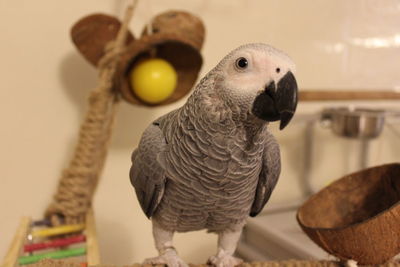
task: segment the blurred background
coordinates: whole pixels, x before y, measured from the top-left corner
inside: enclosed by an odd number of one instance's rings
[[[0,0],[0,75],[1,79],[0,104],[1,137],[0,142],[0,259],[4,255],[22,215],[40,218],[55,191],[61,170],[67,165],[76,142],[77,134],[86,106],[86,96],[96,83],[97,71],[78,52],[70,40],[69,29],[78,19],[91,13],[100,12],[121,17],[127,2],[123,0],[76,0],[62,1]],[[400,0],[356,0],[352,1],[310,0],[218,0],[143,0],[139,2],[130,26],[133,33],[138,37],[146,21],[158,13],[170,9],[183,9],[194,13],[204,21],[206,28],[206,39],[203,50],[204,64],[200,76],[206,74],[227,53],[241,44],[253,42],[268,43],[288,53],[297,64],[297,79],[300,89],[373,90],[400,90]],[[128,178],[131,153],[136,146],[143,130],[152,120],[184,103],[184,99],[174,104],[152,109],[121,103],[107,161],[94,201],[101,252],[104,263],[125,264],[142,261],[146,257],[155,255],[150,223],[141,211]],[[321,109],[339,106],[358,106],[400,111],[399,101],[346,101],[300,103],[294,121],[281,133],[275,124],[270,127],[281,145],[283,168],[279,183],[268,206],[292,205],[304,200],[304,187],[314,192],[332,181],[360,168],[360,158],[363,154],[361,140],[338,137],[318,120]],[[395,115],[386,120],[382,134],[368,142],[369,147],[365,165],[371,166],[400,160],[400,124]],[[202,264],[216,249],[216,236],[202,231],[176,235],[175,245],[185,261]]]

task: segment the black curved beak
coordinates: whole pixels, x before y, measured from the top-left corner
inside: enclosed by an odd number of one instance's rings
[[[266,86],[265,90],[257,96],[253,104],[252,113],[259,118],[268,121],[275,121],[280,120],[280,130],[284,129],[288,125],[292,118],[295,112],[297,106],[298,98],[298,89],[296,80],[293,74],[289,71],[282,77],[277,86],[272,82]]]

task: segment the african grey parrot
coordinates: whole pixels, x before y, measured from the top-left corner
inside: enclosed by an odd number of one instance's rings
[[[209,258],[209,263],[218,267],[231,267],[241,263],[240,259],[233,257],[242,229],[248,216],[255,216],[261,211],[268,200],[277,182],[280,172],[280,156],[279,147],[275,139],[267,129],[268,122],[280,120],[280,129],[284,128],[294,115],[297,103],[297,84],[294,76],[295,66],[291,59],[284,53],[266,44],[257,43],[243,45],[231,52],[201,80],[188,100],[183,106],[157,119],[144,131],[137,149],[133,152],[130,179],[142,208],[147,217],[151,218],[155,243],[160,256],[145,260],[145,263],[158,264],[166,264],[170,267],[180,267],[187,266],[178,256],[172,242],[174,232],[183,232],[204,229],[218,234],[218,249],[216,255]]]

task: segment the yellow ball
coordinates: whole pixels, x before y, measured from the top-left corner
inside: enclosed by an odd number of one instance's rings
[[[152,104],[156,104],[162,102],[171,96],[175,89],[177,84],[177,73],[171,64],[165,60],[156,58],[157,59],[152,59],[144,60],[136,65],[130,73],[130,79],[131,87],[137,97],[143,101]]]

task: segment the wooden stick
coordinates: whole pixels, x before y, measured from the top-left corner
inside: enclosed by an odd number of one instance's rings
[[[54,248],[65,247],[74,244],[85,242],[86,238],[84,235],[78,235],[76,236],[75,236],[59,239],[52,240],[45,242],[30,244],[26,244],[24,247],[24,252],[31,252],[50,248]]]
[[[30,255],[28,256],[23,256],[19,258],[19,264],[22,265],[30,264],[35,263],[43,259],[61,259],[70,257],[74,257],[83,255],[87,252],[85,247],[80,247],[82,248],[76,248],[61,250],[56,251],[47,253]]]
[[[96,226],[95,224],[94,213],[92,209],[89,209],[89,210],[86,216],[86,237],[87,257],[87,261],[89,266],[97,265],[100,264],[100,258],[99,245],[97,235]]]
[[[45,226],[49,227],[52,226],[50,220],[46,219],[41,220],[34,221],[30,224],[34,227],[37,226]]]
[[[2,267],[14,267],[16,263],[20,253],[25,240],[27,237],[30,227],[31,222],[31,218],[27,217],[23,217],[17,230],[13,240],[1,266]]]
[[[373,90],[375,91],[369,90],[371,91],[361,90],[323,90],[299,90],[299,101],[328,101],[351,100],[400,100],[400,92],[393,91]]]
[[[55,236],[65,234],[73,233],[81,231],[85,229],[85,225],[83,224],[76,224],[72,225],[66,225],[55,227],[38,230],[32,231],[31,235],[33,236],[31,237],[44,237]]]
[[[287,260],[283,261],[274,261],[260,262],[242,263],[236,267],[341,267],[345,265],[343,262],[322,260],[321,261],[313,260]],[[81,267],[81,264],[77,263],[67,263],[57,262],[57,263],[53,260],[45,260],[31,266],[29,267],[52,267],[56,266],[74,267]],[[370,266],[371,267],[378,267],[376,266],[385,267],[400,267],[400,263],[394,260],[378,265],[365,265],[364,267]],[[131,264],[127,265],[124,265],[124,267],[150,267],[153,265],[145,264]],[[192,267],[209,267],[209,265],[203,264],[188,264]],[[96,267],[117,267],[117,265],[99,265]],[[162,266],[161,264],[156,266]]]

